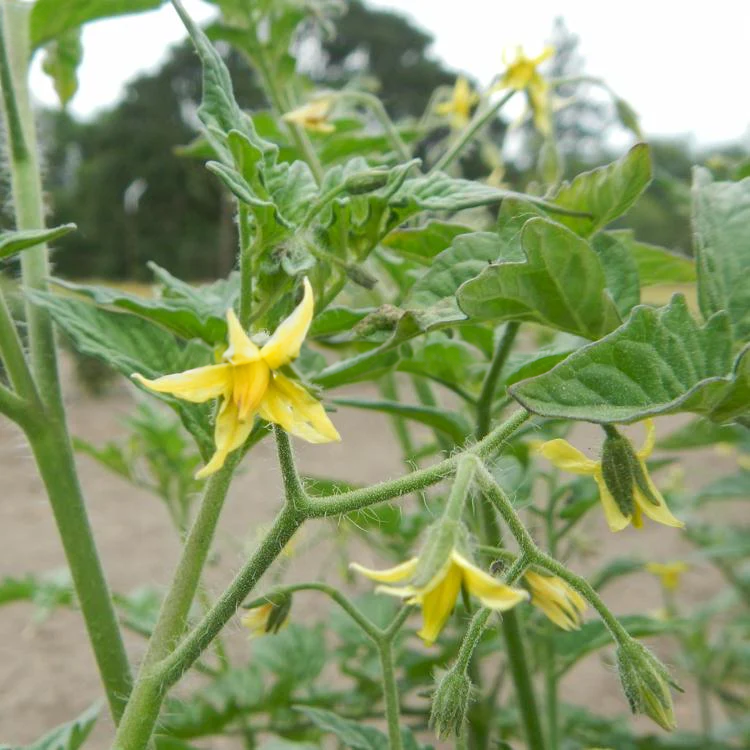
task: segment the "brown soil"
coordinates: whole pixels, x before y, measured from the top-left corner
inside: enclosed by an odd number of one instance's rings
[[[29,604],[13,604],[0,609],[0,743],[21,744],[30,742],[54,726],[77,715],[102,694],[79,612],[61,608],[40,623],[34,621],[35,609]],[[126,592],[143,585],[164,586],[169,582],[180,549],[163,506],[152,497],[113,476],[86,457],[78,457],[79,468],[98,545],[113,589]],[[42,573],[64,567],[64,559],[49,508],[29,450],[21,434],[6,421],[0,422],[0,475],[2,482],[0,509],[0,576],[20,576],[28,572]],[[209,591],[216,594],[241,563],[246,552],[279,505],[280,487],[269,441],[255,449],[231,492],[217,535],[219,557],[209,572]],[[370,413],[343,409],[335,418],[343,439],[340,444],[321,446],[297,445],[302,470],[360,481],[374,481],[398,475],[402,470],[386,419]],[[579,540],[592,548],[593,556],[582,564],[582,570],[629,551],[650,559],[668,560],[688,554],[690,550],[677,531],[651,525],[640,532],[606,533],[597,513],[593,515]],[[72,432],[91,440],[113,439],[124,432],[120,420],[132,407],[132,392],[127,384],[120,383],[103,399],[92,399],[71,383],[67,397]],[[618,716],[628,713],[615,673],[598,655],[587,659],[565,679],[564,700],[584,704],[605,715]],[[604,596],[616,613],[636,613],[661,607],[658,585],[651,577],[637,574],[609,587]],[[698,564],[687,574],[681,601],[686,604],[703,602],[712,596],[718,581],[712,570]],[[701,482],[732,469],[733,459],[709,453],[692,455],[687,465],[688,481]],[[292,576],[337,578],[338,569],[323,545],[297,561]],[[694,690],[677,698],[677,718],[683,727],[695,727],[698,713]],[[104,715],[86,747],[108,748],[112,729]],[[248,646],[236,623],[231,624],[228,636],[232,650],[241,653]],[[135,663],[143,653],[143,640],[128,634],[127,646]],[[597,433],[582,432],[578,445],[593,449],[599,441]],[[669,656],[668,644],[656,644],[661,654]],[[307,532],[309,540],[325,529],[318,527]]]

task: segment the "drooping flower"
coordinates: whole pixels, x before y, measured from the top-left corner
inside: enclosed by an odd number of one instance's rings
[[[187,371],[150,380],[137,373],[131,377],[151,391],[170,394],[187,401],[200,403],[219,398],[221,402],[215,425],[215,452],[211,459],[195,476],[200,479],[216,472],[222,467],[229,453],[241,447],[251,432],[256,414],[270,422],[278,424],[289,433],[312,443],[322,443],[340,440],[340,436],[326,414],[322,404],[300,385],[278,370],[297,357],[312,320],[314,306],[313,293],[309,281],[305,278],[303,299],[294,311],[285,319],[262,347],[255,346],[243,329],[233,310],[227,311],[228,333],[228,346],[222,355],[223,363],[195,368]]]
[[[252,607],[241,619],[242,626],[249,630],[251,638],[258,637],[268,634],[275,634],[287,624],[292,604],[292,596],[286,593],[271,596],[267,601],[257,606]]]
[[[350,564],[351,568],[373,580],[387,584],[405,582],[405,586],[397,587],[388,585],[378,587],[377,591],[405,599],[407,603],[420,605],[423,615],[423,627],[418,633],[428,647],[434,643],[452,612],[462,587],[470,594],[475,595],[484,606],[497,611],[506,611],[529,597],[528,592],[505,585],[476,566],[453,547],[443,560],[438,560],[438,566],[424,556],[413,558],[390,569],[379,571],[369,569],[355,563]],[[425,581],[420,573],[420,568],[425,569],[425,565],[436,568]]]
[[[635,451],[629,441],[610,427],[603,448],[601,461],[595,461],[588,458],[564,439],[556,439],[544,443],[536,449],[557,467],[570,473],[592,476],[597,483],[607,523],[612,531],[620,531],[631,523],[635,527],[641,527],[644,515],[661,524],[680,528],[684,527],[684,523],[673,516],[663,497],[650,478],[645,460],[652,453],[655,442],[655,432],[653,421],[649,419],[645,422],[647,430],[646,441],[640,451]]]
[[[681,575],[687,571],[689,567],[684,561],[675,561],[668,563],[658,563],[652,562],[646,564],[646,570],[659,578],[664,589],[668,591],[675,591],[679,586]]]
[[[313,132],[325,133],[330,133],[335,131],[335,126],[328,121],[332,106],[332,99],[329,97],[321,97],[284,114],[281,118],[286,122],[293,123]]]
[[[450,117],[452,127],[460,129],[466,126],[469,121],[472,107],[478,102],[479,98],[478,94],[472,90],[470,85],[465,77],[459,76],[456,80],[453,92],[450,100],[439,104],[434,108],[437,114]]]
[[[516,50],[515,58],[509,61],[505,52],[502,59],[506,66],[506,71],[492,90],[513,89],[519,91],[525,91],[536,129],[544,136],[550,135],[552,128],[550,87],[548,82],[538,71],[539,65],[554,55],[555,51],[553,47],[546,47],[539,56],[532,58],[526,57],[520,45]]]
[[[572,630],[580,628],[581,622],[581,616],[586,609],[586,603],[579,593],[563,580],[556,576],[544,575],[528,570],[523,576],[531,591],[531,604],[541,610],[551,621],[564,630]]]

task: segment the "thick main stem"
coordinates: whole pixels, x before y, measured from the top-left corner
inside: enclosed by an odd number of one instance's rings
[[[232,617],[263,574],[278,556],[301,524],[302,518],[291,504],[286,504],[261,544],[211,609],[173,651],[170,655],[145,672],[139,677],[118,730],[113,747],[117,750],[143,750],[151,737],[156,724],[161,706],[167,691],[198,658]]]
[[[115,722],[122,716],[131,686],[130,668],[111,599],[83,500],[72,453],[64,427],[53,419],[39,424],[27,434],[38,468],[49,498],[68,564],[79,604],[106,694],[111,713]]]
[[[38,400],[20,422],[26,432],[48,494],[92,647],[113,718],[116,723],[122,714],[131,683],[130,670],[118,623],[87,515],[66,424],[58,373],[56,350],[51,319],[42,308],[27,304],[26,309],[30,356],[36,390],[31,381],[16,384],[21,393],[38,393]],[[3,115],[6,127],[14,211],[18,230],[44,229],[42,189],[38,161],[35,129],[28,89],[28,25],[30,6],[6,1],[0,7],[0,67],[2,71]],[[21,260],[23,283],[26,288],[45,290],[49,269],[47,248],[41,245],[24,251]],[[15,380],[29,375],[16,358],[12,363]],[[5,357],[13,351],[4,346]]]

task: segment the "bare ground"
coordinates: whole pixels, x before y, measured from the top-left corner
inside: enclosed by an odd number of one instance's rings
[[[41,622],[35,622],[32,605],[14,604],[0,609],[0,743],[24,744],[78,714],[102,694],[79,612],[61,609]],[[164,508],[154,498],[111,475],[85,456],[77,458],[97,542],[113,589],[126,592],[143,585],[164,586],[169,582],[180,549]],[[63,568],[64,558],[48,505],[27,445],[12,425],[0,421],[0,578]],[[255,448],[241,477],[234,483],[218,532],[218,557],[209,573],[209,588],[214,594],[231,576],[280,503],[280,488],[269,441]],[[297,445],[302,470],[360,481],[378,481],[403,472],[385,417],[345,409],[335,416],[343,441],[339,444],[324,446]],[[580,543],[591,547],[591,558],[581,563],[584,570],[621,554],[632,553],[654,560],[672,560],[691,551],[677,531],[651,525],[639,532],[628,531],[614,536],[605,531],[598,514],[593,514]],[[104,399],[91,399],[71,383],[67,396],[72,432],[91,440],[113,439],[124,432],[120,420],[132,407],[132,392],[121,382]],[[616,675],[600,656],[586,660],[567,677],[562,690],[565,701],[587,705],[603,715],[618,716],[628,713]],[[636,574],[606,589],[606,599],[618,615],[654,610],[661,606],[658,586],[652,577]],[[733,459],[711,453],[693,453],[687,465],[688,481],[701,483],[733,468]],[[713,570],[698,565],[687,574],[681,602],[698,604],[710,598],[719,582]],[[336,576],[339,569],[325,544],[296,565],[307,578]],[[698,706],[694,690],[676,700],[677,719],[684,728],[697,726]],[[99,723],[87,747],[108,748],[112,729],[106,716]],[[229,627],[230,648],[239,654],[248,646],[236,622]],[[143,640],[128,634],[126,643],[134,663],[143,653]],[[578,443],[584,450],[596,448],[599,434],[582,432]],[[657,643],[660,654],[669,656],[669,644]]]

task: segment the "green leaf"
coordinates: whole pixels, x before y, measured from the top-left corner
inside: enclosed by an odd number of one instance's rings
[[[162,602],[162,592],[152,587],[143,586],[126,595],[113,593],[113,600],[117,607],[118,613],[123,624],[128,628],[146,637],[150,637],[154,629]]]
[[[417,406],[388,401],[375,401],[353,398],[338,398],[331,401],[338,406],[346,406],[363,409],[378,411],[416,421],[441,431],[448,435],[458,445],[462,444],[471,431],[471,427],[462,415],[439,408],[426,406]]]
[[[75,719],[54,729],[32,744],[27,746],[22,750],[77,750],[82,746],[92,730],[98,718],[101,708],[100,703],[95,703]]]
[[[163,286],[160,296],[150,298],[131,294],[112,287],[90,286],[55,280],[56,285],[90,299],[102,308],[124,310],[152,322],[185,339],[201,339],[210,345],[223,344],[227,338],[226,311],[232,307],[239,294],[239,277],[235,273],[227,280],[220,280],[204,287],[196,287],[177,279],[154,263],[149,263],[149,267]]]
[[[725,309],[729,315],[735,340],[741,342],[750,341],[750,239],[750,177],[738,182],[713,182],[710,172],[701,168],[695,168],[693,187],[693,220],[697,258],[699,304],[705,318]]]
[[[78,88],[77,70],[83,59],[83,49],[80,29],[71,29],[60,36],[45,47],[45,55],[42,62],[42,69],[52,80],[61,105],[65,107],[75,94]]]
[[[522,235],[522,244],[528,260],[521,262],[501,262],[487,267],[478,277],[463,284],[457,295],[460,308],[471,318],[480,319],[533,321],[591,339],[597,339],[616,328],[621,323],[617,310],[606,289],[606,278],[599,258],[586,241],[559,224],[536,217],[526,222]]]
[[[373,308],[355,309],[342,306],[333,306],[326,309],[313,320],[308,336],[313,338],[326,337],[339,333],[350,333],[353,327],[369,314],[373,312]]]
[[[307,685],[319,675],[328,660],[322,626],[306,627],[293,623],[275,635],[258,639],[253,644],[253,661],[276,676],[280,682],[290,691],[296,690],[302,685]]]
[[[606,564],[603,568],[599,569],[590,579],[591,585],[598,591],[616,579],[629,575],[643,571],[646,563],[641,559],[630,557],[619,557]]]
[[[34,619],[43,619],[54,609],[58,607],[72,607],[75,601],[75,595],[71,577],[67,568],[39,575],[28,574],[21,578],[12,577],[8,576],[0,580],[0,605],[23,601],[31,602],[40,610]]]
[[[701,448],[719,443],[727,443],[734,444],[748,439],[746,429],[733,425],[718,425],[708,420],[699,417],[657,441],[658,450],[684,451],[688,449]]]
[[[54,228],[41,230],[9,231],[0,232],[0,259],[8,257],[26,249],[42,244],[53,241],[78,228],[75,224],[69,223]]]
[[[86,23],[99,19],[152,10],[161,6],[167,0],[36,0],[31,11],[29,34],[33,50]]]
[[[137,371],[150,379],[211,363],[211,352],[201,344],[193,343],[182,348],[172,334],[138,316],[102,310],[84,301],[36,291],[27,291],[27,295],[33,303],[45,308],[70,338],[78,351],[104,361],[127,378]],[[213,441],[209,405],[193,404],[160,395],[162,399],[176,410],[188,430],[195,437],[204,459],[213,452]]]
[[[702,488],[699,492],[697,498],[698,502],[701,503],[708,501],[733,499],[738,498],[747,499],[750,495],[750,470],[742,470],[732,475],[725,476],[710,483]]]
[[[627,323],[604,339],[584,347],[545,374],[516,384],[509,389],[512,396],[532,412],[545,416],[605,423],[638,421],[648,416],[682,412],[701,414],[715,421],[728,421],[744,414],[750,404],[750,350],[740,353],[732,372],[729,322],[725,315],[717,314],[701,328],[692,318],[682,295],[675,295],[669,305],[655,310],[645,306],[635,307]]]
[[[334,734],[345,746],[354,750],[388,750],[389,744],[387,736],[378,729],[343,718],[328,710],[302,706],[298,706],[294,708],[305,715],[317,726],[324,731]]]
[[[171,737],[186,739],[216,735],[222,732],[228,724],[252,710],[258,710],[264,703],[266,696],[263,671],[256,665],[252,664],[243,668],[231,669],[222,673],[207,685],[188,698],[168,698],[160,720],[160,731]]]
[[[561,341],[553,346],[543,348],[531,353],[520,353],[509,357],[506,366],[503,371],[503,381],[506,386],[547,372],[578,349],[570,346],[570,341]]]
[[[558,217],[558,221],[584,237],[588,237],[604,227],[626,212],[646,189],[652,178],[652,168],[649,147],[643,143],[635,145],[626,155],[609,165],[579,174],[572,182],[563,184],[552,199],[555,204],[568,209],[591,214],[591,218],[563,216]]]
[[[457,236],[472,232],[470,228],[457,224],[435,221],[431,221],[421,227],[398,229],[392,232],[384,239],[382,244],[396,251],[399,255],[421,263],[427,263],[432,258],[449,247]]]
[[[645,287],[663,284],[688,283],[693,283],[697,279],[694,259],[674,253],[664,248],[635,240],[630,230],[617,230],[607,233],[627,244],[636,263],[641,287]]]
[[[569,213],[570,209],[556,201],[552,203],[536,197],[499,188],[469,180],[451,177],[441,172],[432,173],[406,180],[390,201],[392,206],[401,208],[411,213],[421,210],[453,212],[481,206],[495,205],[507,199],[514,199],[534,204],[548,211]],[[581,210],[573,207],[574,212]]]
[[[120,445],[114,442],[109,441],[100,447],[79,437],[74,436],[72,439],[74,449],[79,452],[89,456],[106,468],[124,478],[130,480],[133,478],[133,474],[130,457],[126,453],[124,448]]]
[[[479,232],[458,236],[448,248],[438,254],[427,271],[419,277],[412,287],[403,305],[408,308],[426,309],[442,304],[458,312],[455,296],[458,289],[463,283],[478,276],[489,264],[502,257],[503,247],[496,234],[488,232]]]
[[[631,309],[640,303],[640,283],[637,265],[627,241],[613,233],[599,233],[592,238],[591,245],[599,256],[604,272],[607,287],[613,298],[618,311],[622,319],[626,318]]]

